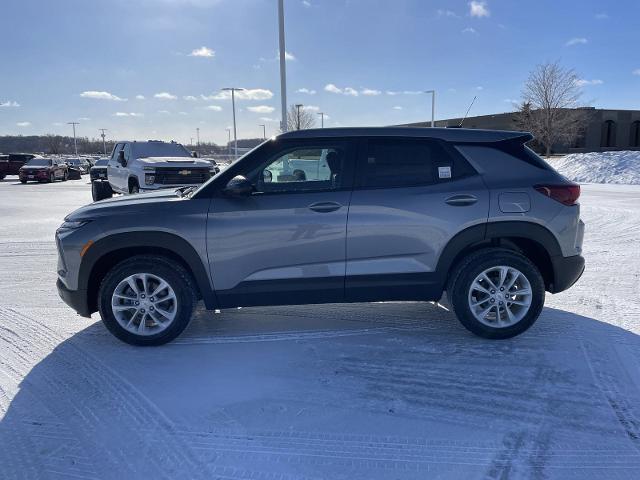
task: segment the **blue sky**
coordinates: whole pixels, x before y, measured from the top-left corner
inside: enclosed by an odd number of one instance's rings
[[[326,126],[383,125],[430,119],[430,96],[416,92],[437,89],[437,118],[463,115],[474,94],[478,96],[471,115],[508,111],[519,95],[529,71],[538,63],[555,60],[576,69],[584,83],[584,103],[605,108],[640,109],[640,57],[638,47],[639,0],[594,1],[586,0],[491,0],[470,2],[466,0],[285,0],[287,47],[288,100],[327,112]],[[97,138],[99,128],[107,128],[109,139],[174,139],[187,143],[199,127],[201,139],[226,143],[226,128],[231,125],[231,101],[220,94],[220,88],[233,85],[251,89],[238,103],[238,137],[261,136],[261,124],[266,124],[268,136],[276,132],[280,113],[276,0],[3,0],[0,51],[0,134],[70,133],[69,121],[79,121],[78,134]]]

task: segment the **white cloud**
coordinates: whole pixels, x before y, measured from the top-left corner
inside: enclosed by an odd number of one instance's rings
[[[587,39],[583,37],[574,37],[566,42],[564,46],[571,46],[588,43]]]
[[[188,113],[183,111],[181,111],[180,110],[179,115],[183,115],[184,116],[188,115]]]
[[[197,97],[190,95],[186,95],[188,96],[183,96],[183,99],[187,101],[197,101]]]
[[[222,111],[222,107],[221,107],[217,105],[208,105],[210,106],[206,106],[205,109],[213,111]]]
[[[477,32],[474,28],[470,27],[468,27],[462,30],[463,35],[465,33],[476,34]]]
[[[392,108],[395,110],[403,110],[403,107],[401,106],[393,106]]]
[[[20,107],[20,104],[14,101],[8,101],[6,102],[0,102],[0,108],[16,107]]]
[[[205,46],[200,47],[200,48],[192,50],[189,56],[196,57],[206,57],[211,58],[215,56],[215,51]]]
[[[248,108],[246,109],[254,113],[258,113],[267,114],[272,113],[275,109],[276,108],[270,106],[264,105],[260,105],[256,106],[246,107]]]
[[[26,127],[31,126],[31,122],[27,121],[22,121],[24,122],[18,122],[17,121],[16,126],[21,127]]]
[[[608,14],[603,12],[604,13],[599,13],[593,16],[597,19],[600,20],[608,19],[609,17],[609,15]]]
[[[342,92],[343,91],[336,86],[337,85],[331,84],[327,84],[326,86],[325,84],[324,90],[331,93],[341,94]]]
[[[260,120],[266,122],[279,122],[279,120],[274,118],[266,117],[259,117]]]
[[[379,90],[365,88],[361,90],[361,94],[367,96],[377,96],[381,94],[382,92]]]
[[[458,18],[459,16],[454,12],[450,10],[444,9],[438,9],[437,12],[437,16],[440,17],[447,17]]]
[[[339,88],[334,84],[330,83],[330,84],[325,85],[324,90],[331,93],[340,94],[350,96],[358,96],[359,92],[355,89],[351,87]]]
[[[177,96],[167,92],[159,92],[161,93],[156,93],[154,96],[154,98],[158,99],[167,100],[176,100],[177,98]]]
[[[640,76],[640,68],[633,70],[632,73],[633,75]]]
[[[87,117],[81,117],[77,119],[80,121],[84,121],[82,122],[88,121],[92,120],[91,119]]]
[[[295,61],[296,59],[296,58],[292,53],[285,51],[285,60],[290,61]]]
[[[590,80],[586,79],[579,79],[575,81],[575,84],[580,87],[582,87],[592,85],[600,85],[604,83],[602,80],[598,79],[594,79]]]
[[[117,96],[108,92],[104,91],[85,91],[80,94],[81,97],[86,98],[105,100],[118,101],[126,101],[126,99]]]
[[[61,126],[64,124],[61,122],[55,122],[51,124],[54,126]]]
[[[307,7],[311,7],[312,5],[310,1],[308,0],[302,0],[302,2],[301,2],[303,6]]]
[[[117,112],[113,114],[113,116],[120,117],[140,117],[145,116],[141,113],[131,112]]]
[[[490,12],[485,1],[471,0],[473,1],[469,2],[470,11],[469,13],[471,17],[476,17],[480,18],[485,17],[490,17]]]
[[[265,100],[273,98],[273,92],[267,89],[255,88],[257,89],[247,89],[235,92],[235,98],[242,100]],[[202,100],[226,100],[231,98],[231,91],[222,91],[212,95],[207,96],[205,95],[201,95]]]
[[[311,105],[304,105],[302,109],[308,111],[318,112],[320,110],[319,106]],[[326,115],[325,118],[327,118]]]
[[[135,98],[138,100],[145,100],[145,99],[144,95],[139,94],[138,96],[137,94]]]
[[[484,90],[484,87],[482,86],[477,86],[476,85],[475,90],[480,91]]]
[[[424,93],[423,91],[414,91],[410,90],[398,91],[389,91],[388,89],[385,93],[388,95],[392,96],[401,95],[418,95]]]
[[[161,114],[166,115],[170,115],[171,113],[170,111],[166,110],[158,110],[158,113]]]
[[[345,95],[352,96],[358,96],[358,91],[350,87],[345,87],[343,90],[343,94]]]
[[[302,93],[310,95],[314,95],[316,94],[316,90],[314,90],[306,88],[301,88],[297,90],[298,93]]]

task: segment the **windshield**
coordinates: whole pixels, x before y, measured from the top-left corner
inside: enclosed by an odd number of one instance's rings
[[[95,164],[94,166],[105,166],[107,165],[109,160],[107,159],[99,159]]]
[[[45,166],[50,166],[51,164],[51,160],[43,159],[31,159],[24,165],[29,166],[36,166],[40,167]]]
[[[80,160],[76,159],[69,159],[68,158],[67,163],[73,165],[78,165],[80,164]]]
[[[161,157],[191,157],[190,152],[185,147],[180,144],[174,143],[152,142],[146,142],[142,143],[132,143],[131,145],[133,156],[136,158]]]

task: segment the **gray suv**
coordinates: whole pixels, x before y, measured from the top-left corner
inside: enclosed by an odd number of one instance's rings
[[[486,338],[508,338],[526,331],[542,311],[546,291],[557,293],[576,283],[585,268],[581,250],[584,228],[577,202],[581,187],[563,178],[524,144],[533,137],[523,132],[391,127],[322,129],[288,132],[265,142],[202,185],[99,201],[70,213],[55,234],[59,253],[57,287],[63,300],[85,317],[98,310],[106,327],[119,339],[135,345],[158,345],[172,340],[185,329],[199,300],[209,309],[270,305],[387,301],[437,301],[445,291],[456,316],[469,331]]]

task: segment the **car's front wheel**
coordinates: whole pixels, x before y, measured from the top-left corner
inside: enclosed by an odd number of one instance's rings
[[[459,263],[452,274],[447,290],[448,298],[458,319],[469,331],[484,338],[497,339],[510,338],[524,332],[536,321],[544,306],[545,292],[544,280],[536,266],[526,257],[516,252],[504,249],[493,248],[481,250],[470,255]]]
[[[96,180],[92,182],[92,197],[94,201],[97,201],[113,197],[113,192],[108,182],[105,182]]]
[[[104,278],[100,286],[98,302],[100,314],[107,329],[120,340],[133,345],[149,346],[162,345],[176,338],[188,325],[197,302],[196,289],[191,276],[182,265],[164,257],[148,255],[141,255],[126,260],[116,265]]]

